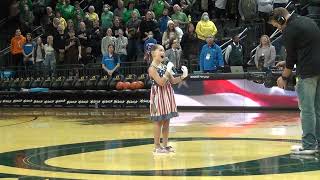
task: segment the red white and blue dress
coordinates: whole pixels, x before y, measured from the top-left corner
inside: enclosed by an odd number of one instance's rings
[[[162,86],[158,85],[153,79],[152,81],[151,91],[150,98],[150,119],[154,121],[169,120],[170,118],[177,117],[178,115],[177,108],[174,96],[174,92],[171,84],[168,80],[164,86]],[[166,71],[166,66],[162,64],[158,65],[157,67],[151,64],[152,67],[156,68],[158,73],[160,77],[163,77]]]

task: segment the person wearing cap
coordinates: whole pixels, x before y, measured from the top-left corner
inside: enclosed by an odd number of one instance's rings
[[[169,43],[170,45],[170,41],[177,40],[179,40],[180,41],[178,32],[177,31],[175,28],[174,23],[172,20],[169,20],[167,26],[167,30],[163,33],[162,40],[162,45],[163,45],[165,49],[169,49],[170,48]]]
[[[275,27],[282,32],[282,41],[287,53],[286,61],[277,64],[278,66],[283,65],[284,69],[281,76],[277,79],[278,87],[283,88],[287,87],[288,80],[292,73],[293,68],[296,64],[296,71],[297,81],[296,88],[298,97],[302,130],[302,146],[295,146],[291,149],[293,154],[298,154],[307,155],[314,154],[319,150],[320,134],[320,57],[320,53],[319,49],[320,45],[320,30],[315,21],[307,17],[296,15],[298,14],[291,14],[284,8],[280,7],[274,9],[272,14],[269,19],[269,22]]]
[[[206,73],[212,73],[216,72],[219,68],[224,66],[224,62],[221,49],[214,41],[214,36],[210,35],[207,38],[207,44],[204,45],[201,50],[200,55],[200,64],[199,62],[200,67],[200,71],[202,71]]]

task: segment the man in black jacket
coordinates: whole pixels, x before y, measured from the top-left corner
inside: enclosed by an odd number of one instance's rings
[[[282,31],[283,35],[282,39],[287,52],[287,57],[285,63],[285,67],[281,77],[278,78],[277,83],[280,88],[284,88],[287,84],[287,81],[292,72],[295,64],[296,66],[297,84],[296,88],[298,96],[302,128],[303,133],[302,136],[302,147],[295,146],[292,150],[292,154],[313,154],[318,151],[320,144],[320,30],[316,23],[312,19],[294,14],[290,15],[288,11],[284,8],[275,8],[270,18],[270,23],[275,27]]]

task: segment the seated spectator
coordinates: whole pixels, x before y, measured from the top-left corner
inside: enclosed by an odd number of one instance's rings
[[[240,43],[240,39],[238,35],[236,35],[232,37],[232,43],[229,45],[228,46],[225,53],[225,61],[228,65],[233,66],[243,66],[244,64],[244,51],[242,46]]]
[[[71,20],[69,19],[73,20],[75,16],[74,17],[75,13],[75,8],[74,6],[70,4],[70,0],[65,0],[65,4],[63,5],[61,9],[61,13],[63,17],[63,19],[64,17],[66,21]]]
[[[214,43],[214,36],[210,36],[210,34],[207,38],[207,44],[204,45],[200,53],[200,71],[212,73],[216,72],[218,69],[224,66],[224,61],[222,56],[222,52],[221,47]]]
[[[107,52],[107,53],[103,55],[102,62],[101,62],[103,70],[109,75],[107,76],[113,76],[113,77],[119,74],[120,62],[119,56],[118,55],[114,53],[114,45],[110,44],[109,45],[106,50]]]
[[[102,14],[101,15],[101,26],[103,30],[105,30],[109,28],[112,28],[113,24],[114,16],[113,12],[110,11],[110,6],[107,4],[105,4],[103,10]]]
[[[65,64],[79,64],[81,57],[82,59],[81,52],[81,45],[79,39],[75,36],[75,32],[72,30],[71,29],[68,33],[69,37],[66,41],[65,52]]]
[[[34,56],[34,52],[35,46],[33,42],[32,41],[32,37],[31,33],[27,33],[26,37],[26,41],[24,45],[23,46],[23,52],[22,50],[23,56],[23,62],[25,67],[27,68],[35,64]]]
[[[12,37],[10,47],[11,57],[12,55],[11,62],[10,60],[7,64],[7,66],[18,66],[22,65],[23,59],[23,49],[21,45],[26,43],[26,38],[21,34],[21,30],[20,29],[16,29],[15,35],[16,36]]]
[[[215,25],[209,18],[209,16],[207,12],[204,12],[202,15],[201,20],[197,23],[196,27],[196,31],[200,44],[200,50],[205,43],[206,45],[206,40],[209,36],[211,37],[216,35],[217,33],[217,29]]]
[[[106,36],[102,38],[101,45],[101,52],[103,56],[106,54],[107,54],[109,45],[111,44],[111,45],[115,46],[115,43],[116,39],[113,35],[112,30],[111,28],[108,28],[106,34]]]
[[[262,35],[260,39],[260,45],[257,47],[254,60],[255,62],[256,67],[261,71],[268,72],[270,72],[270,68],[274,66],[275,66],[275,62],[276,54],[275,47],[271,44],[270,39],[267,35]]]
[[[118,37],[116,38],[115,45],[115,53],[119,55],[120,61],[120,62],[124,63],[122,62],[127,62],[127,49],[128,41],[127,37],[126,37],[123,35],[124,33],[122,29],[119,29],[118,33]]]
[[[174,40],[170,42],[170,46],[171,48],[167,50],[166,50],[165,54],[168,61],[172,62],[176,68],[176,69],[180,69],[183,64],[181,60],[182,55],[182,51],[179,44],[179,41],[175,39],[176,40]],[[176,71],[175,73],[177,73]]]

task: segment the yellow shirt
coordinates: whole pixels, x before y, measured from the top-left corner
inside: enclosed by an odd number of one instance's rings
[[[99,20],[99,17],[97,13],[93,12],[94,13],[89,13],[88,15],[88,19],[91,21]]]
[[[60,17],[59,20],[60,23],[63,27],[63,29],[64,31],[67,26],[66,20],[62,17]]]
[[[203,40],[207,40],[205,39],[210,35],[215,36],[217,32],[217,29],[215,25],[212,21],[204,21],[202,20],[198,22],[196,26],[196,30],[195,30],[199,39]]]

